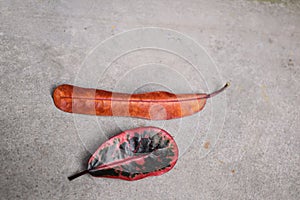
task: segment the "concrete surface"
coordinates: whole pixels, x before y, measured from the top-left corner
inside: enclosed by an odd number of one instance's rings
[[[197,1],[156,1],[151,3],[147,1],[75,1],[22,1],[0,0],[0,56],[1,94],[0,98],[1,162],[1,199],[296,199],[300,199],[300,130],[299,119],[300,41],[300,7],[298,1],[205,0]],[[89,155],[88,151],[104,141],[106,137],[93,138],[99,127],[110,137],[122,129],[153,123],[140,120],[98,118],[82,116],[81,121],[97,121],[96,127],[83,128],[87,135],[83,135],[72,115],[58,111],[53,104],[51,94],[53,87],[62,83],[75,83],[81,63],[90,50],[103,40],[118,33],[132,29],[149,26],[172,29],[188,35],[204,47],[216,64],[222,77],[214,87],[220,86],[220,82],[230,80],[233,85],[226,92],[226,110],[225,123],[221,125],[222,131],[215,134],[213,142],[202,137],[206,132],[205,128],[194,128],[194,123],[190,123],[191,130],[177,131],[177,121],[167,122],[157,122],[157,126],[168,126],[172,135],[175,131],[178,143],[189,140],[180,144],[182,148],[187,147],[173,170],[165,175],[133,182],[105,179],[94,179],[87,175],[70,182],[65,177],[85,167]],[[99,85],[108,90],[117,81],[120,71],[112,69]],[[175,66],[180,66],[173,59],[156,52],[145,51],[144,56],[157,58]],[[210,103],[198,119],[205,127],[211,108]],[[161,85],[152,84],[136,90],[145,91],[160,89]],[[191,135],[184,136],[190,131],[199,132],[191,143]],[[119,63],[131,65],[134,60],[134,56]],[[185,89],[173,81],[173,88]],[[208,154],[201,153],[203,148],[210,150]],[[195,90],[208,90],[200,85]],[[193,80],[190,72],[185,78]],[[125,92],[128,81],[122,85]]]

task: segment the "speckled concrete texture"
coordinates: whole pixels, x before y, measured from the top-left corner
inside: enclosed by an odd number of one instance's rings
[[[273,199],[300,199],[300,127],[299,123],[300,53],[300,1],[209,0],[163,1],[79,1],[28,1],[0,0],[0,73],[1,94],[0,98],[1,164],[1,199]],[[172,171],[164,175],[134,182],[106,179],[95,179],[87,175],[70,182],[66,177],[84,168],[89,155],[88,148],[93,149],[104,141],[105,137],[94,138],[99,126],[109,136],[117,134],[121,129],[113,125],[118,124],[125,128],[146,125],[151,122],[140,120],[119,119],[85,116],[81,116],[76,120],[95,122],[96,126],[79,127],[71,114],[60,112],[53,104],[51,93],[54,87],[63,83],[74,84],[82,63],[89,51],[103,40],[122,32],[141,27],[158,27],[175,30],[188,36],[200,43],[214,61],[219,70],[222,81],[231,80],[231,87],[226,91],[226,113],[222,129],[213,140],[201,138],[207,131],[191,122],[189,126],[177,133],[178,122],[157,122],[157,126],[169,126],[171,134],[177,132],[175,139],[187,147]],[[162,60],[183,70],[186,63],[168,54],[149,50],[142,53],[145,58],[152,58],[156,61]],[[109,89],[119,78],[121,72],[112,68],[101,83],[104,89]],[[139,64],[139,51],[114,64],[114,66]],[[209,123],[210,103],[206,109],[200,114],[199,123]],[[159,88],[162,85],[149,85],[137,90],[147,91]],[[170,83],[181,92],[184,88],[169,76]],[[120,87],[123,91],[136,81],[134,77]],[[191,144],[187,140],[194,136],[188,135],[190,131],[199,132]],[[200,149],[206,149],[209,153],[202,157]],[[194,89],[207,91],[203,84]],[[196,81],[187,73],[186,79]],[[86,132],[86,137],[82,137],[82,130]],[[225,98],[225,93],[219,97]]]

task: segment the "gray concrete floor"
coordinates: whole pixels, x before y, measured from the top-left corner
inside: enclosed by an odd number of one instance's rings
[[[298,1],[205,0],[195,1],[126,1],[47,1],[22,1],[0,0],[0,56],[1,94],[0,98],[1,162],[1,199],[178,199],[300,199],[300,155],[299,120],[300,40],[300,7]],[[202,137],[208,130],[206,124],[213,104],[209,103],[203,113],[196,116],[201,126],[194,128],[193,117],[182,120],[184,129],[177,130],[178,121],[164,122],[157,122],[157,126],[167,127],[171,134],[176,134],[176,139],[183,153],[174,169],[165,175],[133,182],[108,179],[95,179],[87,175],[70,182],[65,177],[85,167],[89,152],[106,139],[101,135],[96,139],[94,133],[104,132],[110,137],[122,129],[151,124],[142,120],[117,119],[81,116],[75,120],[73,115],[61,112],[55,108],[51,96],[52,88],[62,83],[74,83],[82,62],[90,50],[103,40],[117,34],[131,29],[150,26],[176,30],[191,37],[203,46],[218,67],[220,76],[204,78],[218,81],[214,88],[229,79],[233,85],[220,98],[225,100],[227,114],[220,114],[225,119],[221,129],[209,137]],[[178,67],[183,66],[184,62],[180,61],[176,62],[166,54],[155,52],[145,51],[144,57],[156,58]],[[112,70],[98,85],[107,90],[118,82],[118,70]],[[96,127],[78,128],[78,123],[85,121],[97,121]],[[139,78],[135,77],[120,87],[124,91]],[[118,63],[132,66],[137,56]],[[184,91],[179,84],[174,84],[172,90]],[[203,84],[193,90],[207,91]],[[146,91],[157,87],[153,86],[140,89]],[[202,149],[208,149],[209,154],[203,153]],[[186,77],[192,80],[192,74]],[[194,137],[193,142],[188,138]]]

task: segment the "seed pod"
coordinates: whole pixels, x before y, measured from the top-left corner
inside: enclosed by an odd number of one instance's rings
[[[178,147],[171,135],[162,129],[154,127],[143,127],[125,131],[111,138],[99,147],[89,160],[87,169],[69,177],[69,181],[87,173],[96,177],[113,178],[126,180],[130,181],[137,180],[151,176],[157,176],[165,173],[172,169],[176,163],[178,158]]]

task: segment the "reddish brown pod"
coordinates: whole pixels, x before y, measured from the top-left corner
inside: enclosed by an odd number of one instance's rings
[[[53,97],[56,107],[65,112],[74,113],[95,115],[104,116],[122,116],[142,118],[156,120],[166,120],[188,116],[196,113],[202,110],[206,104],[206,100],[218,94],[228,87],[230,83],[226,83],[222,88],[210,94],[175,94],[164,91],[159,91],[136,94],[116,93],[114,92],[96,89],[83,88],[70,85],[61,85],[56,88],[53,94]]]
[[[144,127],[127,130],[113,137],[101,145],[91,157],[88,162],[88,166],[86,170],[80,172],[67,178],[71,180],[88,173],[93,176],[97,177],[121,179],[131,181],[142,179],[151,176],[156,176],[164,174],[173,168],[177,161],[178,157],[178,147],[171,135],[162,129],[154,127]]]

